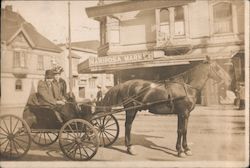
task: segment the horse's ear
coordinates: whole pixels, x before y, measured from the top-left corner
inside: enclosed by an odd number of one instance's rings
[[[207,54],[206,56],[206,60],[204,60],[204,63],[211,63],[211,60],[209,56]]]

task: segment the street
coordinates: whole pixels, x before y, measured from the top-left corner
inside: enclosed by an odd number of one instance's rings
[[[126,153],[126,149],[124,145],[124,128],[125,116],[123,112],[115,115],[118,120],[120,127],[120,132],[119,137],[115,143],[111,147],[107,148],[100,147],[96,155],[90,161],[244,161],[245,153],[245,117],[243,110],[236,110],[231,106],[224,107],[220,106],[209,107],[197,106],[190,116],[188,130],[188,144],[192,151],[193,155],[185,158],[179,158],[175,149],[177,134],[177,116],[173,115],[166,116],[158,115],[154,115],[147,112],[138,112],[132,127],[132,142],[134,145],[137,154],[133,156]],[[63,154],[60,149],[58,142],[48,147],[41,147],[33,143],[26,156],[20,159],[22,161],[70,161]]]

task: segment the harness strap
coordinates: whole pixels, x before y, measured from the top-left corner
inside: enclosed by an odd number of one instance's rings
[[[170,90],[166,83],[165,81],[165,88],[168,92],[169,93],[168,98],[168,99],[170,103],[170,108],[171,108],[170,112],[173,113],[174,109],[174,101],[173,103],[174,100],[171,89]]]

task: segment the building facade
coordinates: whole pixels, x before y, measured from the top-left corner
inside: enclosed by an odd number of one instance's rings
[[[22,111],[23,107],[24,107],[31,92],[35,92],[37,88],[37,84],[39,80],[44,79],[45,70],[52,68],[55,63],[59,64],[64,66],[62,60],[61,49],[53,43],[40,34],[31,24],[25,21],[21,15],[13,11],[11,6],[6,6],[6,8],[1,10],[1,111],[5,110],[9,107],[18,109],[17,113]]]
[[[239,75],[244,76],[243,71],[244,67],[235,64],[234,57],[238,63],[244,61],[244,0],[222,0],[224,1],[210,0],[201,1],[195,0],[179,0],[177,1],[124,1],[109,3],[108,4],[103,1],[96,6],[87,8],[86,12],[88,16],[100,22],[100,40],[101,44],[98,50],[98,58],[88,60],[79,65],[79,71],[83,73],[88,72],[113,72],[116,84],[131,79],[163,80],[187,70],[203,60],[208,56],[212,59],[217,61],[231,76],[235,80],[234,68],[238,69]],[[214,86],[212,81],[208,81],[207,85],[202,91],[199,102],[205,105],[219,104],[219,86]]]
[[[103,93],[105,93],[110,87],[114,86],[113,74],[104,74],[100,73],[94,74],[93,73],[89,74],[79,74],[77,68],[79,63],[84,61],[90,58],[96,58],[97,56],[97,50],[100,45],[100,42],[96,40],[91,40],[93,41],[86,41],[72,42],[71,45],[72,68],[73,80],[73,85],[72,90],[77,100],[81,101],[81,99],[85,99],[86,98],[94,100],[96,97],[98,89],[97,86],[100,85],[102,89]],[[66,63],[63,76],[67,79],[68,82],[69,78],[69,56],[68,45],[66,44],[61,44],[57,46],[60,46],[63,51],[64,58],[64,62]]]

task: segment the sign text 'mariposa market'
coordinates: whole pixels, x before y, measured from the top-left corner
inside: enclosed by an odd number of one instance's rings
[[[118,55],[109,56],[99,57],[93,58],[93,57],[89,59],[89,65],[90,67],[101,66],[109,65],[120,64],[124,64],[138,62],[148,61],[153,60],[153,52],[147,51],[148,52],[132,53],[134,54]]]

